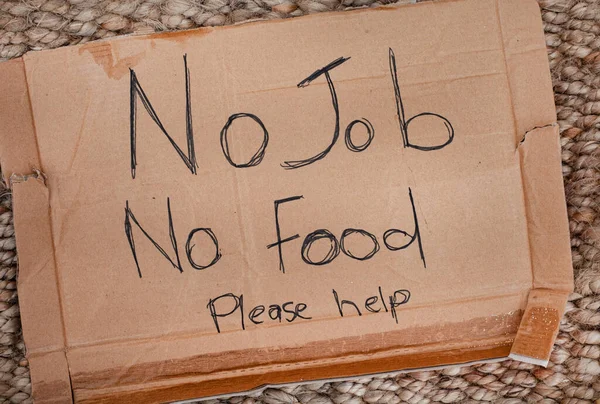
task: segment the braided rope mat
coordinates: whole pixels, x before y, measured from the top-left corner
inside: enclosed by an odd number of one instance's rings
[[[576,293],[571,294],[548,369],[511,361],[467,367],[454,367],[439,371],[424,371],[332,383],[320,383],[266,390],[246,396],[210,401],[214,404],[225,401],[234,404],[333,403],[338,404],[460,402],[484,401],[500,403],[538,402],[547,403],[587,403],[600,398],[600,194],[600,0],[538,0],[542,9],[563,147],[562,158],[572,241],[572,251],[576,281]],[[59,47],[123,34],[185,29],[201,26],[229,24],[253,18],[283,18],[317,12],[364,6],[377,6],[394,0],[28,0],[0,0],[0,60],[17,57],[28,51]],[[8,403],[30,403],[31,386],[20,326],[16,286],[16,256],[10,192],[0,187],[0,401]]]

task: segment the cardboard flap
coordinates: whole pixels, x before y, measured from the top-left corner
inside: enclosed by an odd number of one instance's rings
[[[564,189],[562,179],[559,133],[558,124],[552,124],[539,128],[535,128],[525,133],[518,147],[520,157],[523,183],[523,192],[526,210],[533,280],[532,289],[547,289],[565,293],[570,293],[573,289],[572,264],[570,252],[570,239]],[[554,212],[551,216],[548,212]]]
[[[555,114],[550,74],[547,64],[545,47],[531,45],[543,43],[543,33],[537,1],[498,0],[499,17],[502,21],[504,44],[515,119],[517,150],[520,158],[532,274],[532,288],[517,336],[511,352],[513,358],[536,364],[547,364],[558,329],[568,294],[573,288],[572,266],[570,250],[570,239],[561,167],[559,132]],[[523,42],[532,44],[523,47]]]
[[[527,131],[518,146],[522,172],[524,196],[526,209],[533,282],[533,288],[528,298],[527,304],[510,356],[512,358],[546,367],[565,307],[569,292],[573,290],[572,265],[570,257],[570,238],[567,225],[567,215],[560,163],[559,127],[556,123]],[[555,212],[551,216],[546,212]]]
[[[49,193],[42,179],[31,177],[16,182],[13,175],[12,187],[14,201],[13,206],[15,226],[19,231],[16,237],[16,244],[18,252],[18,273],[17,284],[20,302],[20,308],[24,338],[27,350],[33,388],[33,397],[36,403],[68,403],[72,401],[70,377],[66,355],[66,346],[59,283],[57,273],[49,212]],[[36,321],[26,321],[34,317]]]
[[[0,136],[0,163],[4,181],[12,187],[14,222],[17,229],[16,242],[18,253],[18,271],[17,282],[24,339],[28,355],[35,402],[53,404],[73,402],[66,353],[66,344],[50,217],[49,193],[40,164],[24,60],[20,58],[0,64],[0,111],[7,112],[2,114]]]
[[[0,161],[3,177],[7,183],[12,176],[26,176],[33,173],[40,168],[39,156],[28,87],[25,70],[25,62],[21,57],[4,63],[0,63],[0,92],[2,96],[0,100],[0,108],[3,112],[2,117],[2,129],[0,133]]]

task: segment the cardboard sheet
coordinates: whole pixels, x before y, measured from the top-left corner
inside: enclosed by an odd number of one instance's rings
[[[4,178],[13,187],[22,320],[36,403],[163,402],[244,391],[258,386],[469,362],[510,356],[533,363],[546,364],[572,282],[569,239],[560,165],[558,131],[539,11],[532,0],[458,0],[309,16],[285,21],[254,22],[239,26],[120,38],[36,53],[0,65],[0,156]]]

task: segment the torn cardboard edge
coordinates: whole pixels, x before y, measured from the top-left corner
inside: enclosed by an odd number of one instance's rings
[[[384,360],[362,359],[342,366],[317,364],[302,368],[287,363],[286,370],[273,370],[259,376],[250,374],[226,379],[238,391],[248,390],[260,384],[278,384],[406,369],[425,368],[440,364],[458,364],[490,358],[512,358],[539,365],[546,365],[556,336],[568,294],[572,289],[572,278],[563,276],[555,277],[544,270],[550,266],[564,268],[562,275],[571,270],[569,235],[565,224],[567,216],[560,170],[560,146],[558,140],[558,127],[555,122],[552,92],[545,55],[512,53],[510,41],[513,33],[504,31],[505,55],[513,101],[516,130],[524,140],[515,147],[521,162],[524,200],[527,216],[533,283],[516,337],[507,336],[504,341],[482,341],[478,347],[471,349],[441,350],[409,355],[391,355]],[[0,84],[6,103],[13,111],[0,134],[0,160],[4,175],[12,186],[20,273],[18,282],[25,340],[29,347],[52,346],[47,352],[28,356],[30,364],[36,402],[48,403],[69,402],[100,402],[125,397],[131,400],[152,401],[203,396],[207,392],[217,394],[223,381],[199,383],[188,375],[182,374],[170,380],[146,385],[131,385],[124,389],[77,390],[73,388],[68,361],[68,351],[62,317],[60,283],[55,261],[48,188],[41,179],[42,167],[38,148],[25,68],[26,57],[3,63],[0,67],[4,80]],[[517,4],[524,13],[523,3],[516,0],[498,0],[498,12],[501,20],[511,19]],[[29,332],[29,318],[43,318],[46,322],[47,335],[39,335]],[[561,214],[550,218],[538,209],[540,199],[550,204]],[[517,91],[524,83],[538,90],[525,93]],[[526,4],[527,11],[540,14],[534,1]],[[47,285],[43,294],[30,281],[34,276],[37,284]],[[546,105],[535,105],[536,113],[531,113],[532,105],[541,98],[546,101]],[[542,36],[541,22],[530,30]],[[299,18],[327,18],[328,13]],[[531,181],[539,177],[548,178],[547,182]]]
[[[13,184],[25,182],[31,179],[35,179],[41,181],[45,186],[46,180],[46,175],[36,168],[33,168],[31,174],[25,174],[25,175],[13,173],[6,181],[11,189]]]

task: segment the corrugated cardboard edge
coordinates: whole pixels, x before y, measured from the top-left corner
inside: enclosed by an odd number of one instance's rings
[[[570,251],[570,240],[564,190],[562,179],[559,135],[550,73],[548,65],[540,11],[537,2],[518,0],[497,0],[499,18],[501,25],[517,138],[516,148],[520,159],[524,200],[526,210],[532,273],[532,287],[518,332],[510,354],[511,358],[534,364],[546,366],[558,331],[568,295],[573,289],[572,265]],[[517,45],[526,38],[541,46],[524,51]]]
[[[13,190],[13,205],[17,248],[19,254],[17,283],[20,300],[20,311],[25,319],[36,318],[36,322],[22,321],[24,338],[27,349],[37,353],[27,355],[30,366],[34,399],[36,403],[72,403],[71,385],[65,347],[65,335],[62,316],[59,282],[55,260],[49,201],[49,191],[45,184],[41,167],[23,58],[0,64],[0,93],[4,95],[0,100],[0,110],[11,112],[4,114],[0,131],[0,161],[4,179]]]

